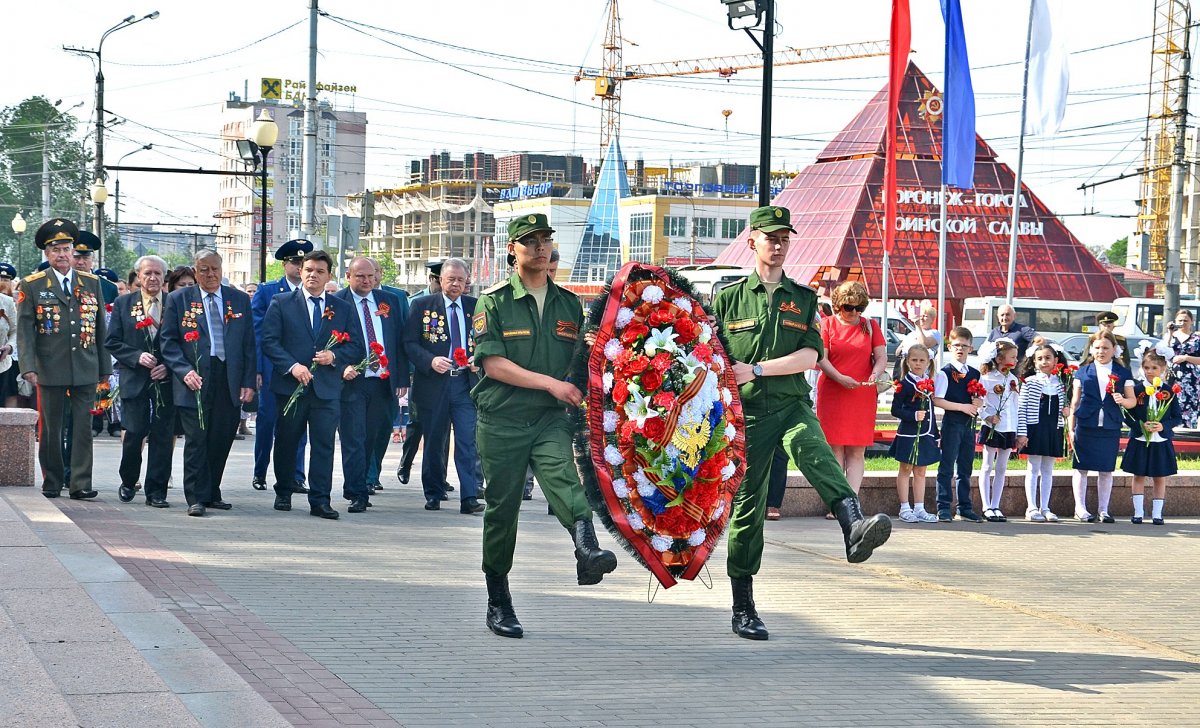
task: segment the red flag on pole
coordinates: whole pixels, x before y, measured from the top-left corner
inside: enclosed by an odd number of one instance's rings
[[[884,195],[885,201],[884,246],[885,252],[890,254],[895,243],[896,191],[896,156],[897,152],[896,127],[899,102],[911,47],[911,26],[908,0],[893,0],[890,35],[890,70],[888,90],[888,113],[886,125],[886,138]]]

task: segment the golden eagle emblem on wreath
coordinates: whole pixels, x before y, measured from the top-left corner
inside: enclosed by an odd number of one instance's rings
[[[919,104],[918,111],[920,118],[926,121],[932,121],[939,120],[942,115],[944,106],[942,96],[938,91],[931,90],[924,93]]]

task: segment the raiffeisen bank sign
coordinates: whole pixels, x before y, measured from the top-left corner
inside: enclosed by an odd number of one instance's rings
[[[307,81],[287,79],[262,77],[261,82],[261,100],[304,100],[306,97]],[[317,92],[344,93],[357,93],[357,85],[317,82]]]

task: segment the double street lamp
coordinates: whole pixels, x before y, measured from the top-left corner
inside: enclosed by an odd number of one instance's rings
[[[11,221],[11,226],[13,231],[17,237],[16,256],[17,279],[22,275],[22,237],[27,228],[27,223],[19,210]]]
[[[743,29],[762,52],[763,64],[762,116],[761,120],[759,174],[758,206],[770,205],[771,181],[771,129],[774,43],[775,25],[775,0],[722,0],[728,15],[727,22],[730,29]],[[763,38],[761,43],[750,31],[764,21]]]
[[[255,164],[261,171],[261,205],[259,266],[259,283],[266,282],[268,240],[267,225],[268,216],[267,203],[267,190],[269,166],[269,155],[278,138],[278,126],[266,109],[262,109],[259,116],[252,125],[247,139],[236,141],[240,156],[245,162]]]

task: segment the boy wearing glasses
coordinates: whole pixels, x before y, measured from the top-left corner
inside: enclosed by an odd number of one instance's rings
[[[964,520],[979,522],[983,520],[972,508],[970,481],[975,451],[975,418],[983,401],[970,393],[970,383],[979,381],[981,372],[967,364],[967,358],[973,349],[972,333],[964,327],[957,327],[952,330],[949,344],[951,359],[936,375],[933,404],[944,410],[941,431],[942,456],[938,466],[937,483],[937,498],[938,520],[944,522],[953,521],[951,482],[953,477],[957,485],[958,515]]]

